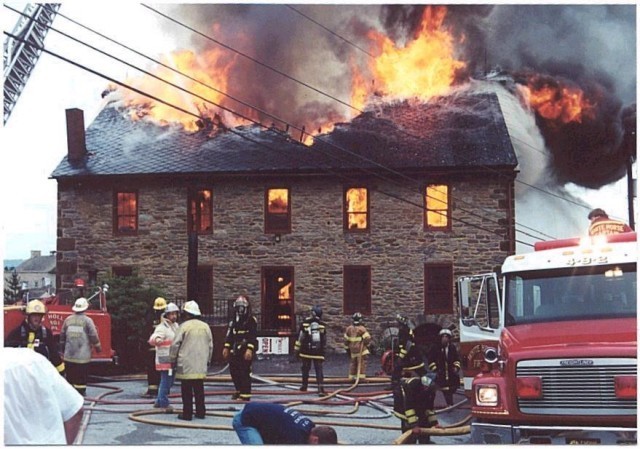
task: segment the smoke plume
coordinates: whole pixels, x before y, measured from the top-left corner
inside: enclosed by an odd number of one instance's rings
[[[467,66],[457,74],[456,83],[463,85],[497,67],[514,78],[516,87],[510,90],[526,105],[527,98],[517,86],[524,86],[533,74],[553,86],[580,88],[592,109],[578,120],[560,124],[533,112],[548,158],[549,182],[561,185],[570,182],[586,187],[595,188],[619,179],[624,175],[628,161],[635,153],[636,42],[635,5],[450,5],[444,24],[456,37],[456,51]],[[333,96],[329,98],[239,55],[230,53],[234,63],[229,81],[229,93],[265,111],[272,111],[285,122],[307,126],[307,131],[314,131],[323,124],[353,119],[359,112],[349,107],[353,66],[366,69],[373,50],[370,34],[371,29],[385,34],[400,46],[410,41],[419,26],[425,5],[317,5],[299,4],[292,7],[336,33],[330,33],[286,5],[245,4],[235,5],[191,4],[169,8],[175,17],[263,63]],[[198,53],[219,45],[194,34],[189,44]],[[258,119],[283,127],[283,123],[257,112]]]

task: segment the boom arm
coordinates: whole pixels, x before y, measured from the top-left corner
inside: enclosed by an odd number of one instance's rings
[[[6,124],[13,109],[17,102],[19,97],[23,90],[31,73],[37,62],[42,51],[38,48],[15,40],[8,36],[4,46],[3,56],[4,68],[4,124]],[[26,6],[15,27],[12,34],[16,35],[28,42],[40,47],[44,47],[44,40],[50,26],[56,16],[61,4],[30,4]]]

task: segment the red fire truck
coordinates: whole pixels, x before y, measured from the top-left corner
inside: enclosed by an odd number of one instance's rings
[[[92,362],[111,362],[116,360],[114,351],[111,346],[111,317],[107,310],[106,297],[109,285],[98,287],[93,295],[87,298],[90,305],[89,309],[85,312],[95,323],[100,340],[102,349],[101,353],[92,352]],[[53,296],[41,300],[46,304],[47,312],[42,323],[51,329],[55,337],[58,338],[64,321],[68,316],[74,313],[71,309],[73,302],[64,300],[59,296]],[[10,332],[17,327],[25,319],[24,310],[27,305],[12,305],[4,307],[4,337],[5,341]]]
[[[615,235],[570,239],[537,243],[533,252],[508,257],[502,267],[502,284],[495,273],[459,278],[458,287],[461,316],[460,323],[462,352],[466,354],[464,362],[465,384],[471,395],[473,420],[471,434],[473,443],[594,444],[635,444],[637,439],[637,322],[636,315],[637,293],[637,249],[636,232]]]

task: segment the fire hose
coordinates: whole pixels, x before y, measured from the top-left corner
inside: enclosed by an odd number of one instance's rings
[[[382,411],[385,416],[366,416],[357,418],[375,419],[386,418],[391,415],[388,405],[381,405],[376,402],[391,396],[390,393],[378,391],[370,392],[351,393],[356,387],[366,384],[387,383],[389,378],[360,378],[360,364],[355,381],[347,387],[334,390],[326,396],[317,399],[309,400],[288,401],[285,399],[270,401],[293,406],[306,404],[315,405],[322,403],[333,406],[354,404],[348,411],[324,410],[304,410],[305,414],[327,417],[332,416],[342,416],[346,419],[357,419],[353,415],[365,404]],[[85,410],[124,413],[129,413],[128,419],[146,424],[212,430],[234,430],[229,425],[181,422],[154,419],[148,415],[164,415],[178,413],[178,409],[168,411],[155,409],[129,411],[103,409],[96,404],[140,404],[140,401],[119,401],[105,400],[104,397],[122,390],[116,389],[92,399],[93,403],[91,407],[86,407]],[[469,426],[462,425],[469,420],[470,416],[463,421],[444,428],[416,428],[401,435],[395,442],[411,440],[418,435],[449,436],[469,433]],[[293,389],[298,388],[289,384],[299,384],[299,377],[281,376],[263,376],[251,375],[254,379],[264,384]],[[321,419],[315,423],[340,427],[352,427],[387,430],[398,430],[397,426],[373,424],[358,422],[325,421]],[[207,416],[231,418],[239,410],[229,407],[206,412]],[[226,383],[231,380],[230,376],[219,376],[228,368],[226,366],[219,371],[206,377],[205,381],[209,384],[215,382]],[[121,381],[140,380],[145,377],[133,375],[107,379]],[[287,392],[276,390],[266,390],[258,394],[300,394],[300,392]],[[336,377],[329,380],[328,385],[343,384],[347,378]],[[457,407],[466,401],[466,399],[454,405],[437,411],[437,413],[443,413]],[[229,390],[204,393],[209,396],[228,394]],[[206,403],[223,404],[240,404],[236,401],[214,401]],[[90,416],[87,416],[82,431],[83,435]],[[328,401],[339,397],[342,401]],[[81,436],[75,440],[82,442]],[[178,394],[171,397],[180,397]]]
[[[89,410],[89,413],[83,415],[83,417],[79,431],[74,440],[73,445],[81,445],[87,427],[91,416],[91,406],[89,407],[83,407],[83,410]],[[101,386],[101,388],[105,388],[111,390],[105,392],[99,396],[96,400],[92,401],[94,405],[97,401],[97,399],[102,399],[102,397],[117,393],[122,391],[122,389],[117,387]]]

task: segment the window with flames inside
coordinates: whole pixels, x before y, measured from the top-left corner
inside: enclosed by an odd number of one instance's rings
[[[114,193],[113,214],[113,219],[114,235],[136,235],[138,230],[138,193],[135,191],[118,191]]]
[[[351,232],[365,232],[369,230],[369,200],[368,189],[364,187],[350,187],[345,189],[344,200],[344,216],[345,230]]]

